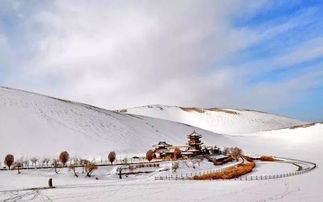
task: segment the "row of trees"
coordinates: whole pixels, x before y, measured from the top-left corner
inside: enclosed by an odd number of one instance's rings
[[[8,168],[9,170],[13,169],[17,169],[18,170],[18,174],[20,174],[20,169],[24,167],[24,165],[28,165],[28,161],[24,161],[20,160],[21,161],[15,161],[15,157],[11,154],[7,154],[4,159],[4,163]],[[66,151],[62,151],[64,152],[61,152],[58,158],[59,159],[53,159],[51,164],[54,168],[56,173],[58,173],[58,168],[62,166],[66,167],[67,162],[70,160],[70,156],[68,152]],[[97,168],[95,164],[94,163],[87,160],[82,159],[78,160],[77,159],[73,159],[73,164],[72,162],[70,166],[75,168],[79,163],[84,168],[86,168],[83,170],[87,170],[87,176],[91,176],[89,175]],[[116,160],[116,153],[111,151],[108,155],[108,159],[112,165],[115,160]],[[39,158],[34,157],[30,159],[32,166],[36,166],[38,159]],[[45,157],[42,161],[43,165],[49,166],[50,159]]]

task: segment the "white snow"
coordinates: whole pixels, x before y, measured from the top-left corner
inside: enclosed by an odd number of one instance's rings
[[[206,131],[193,127],[169,121],[146,117],[124,114],[102,109],[87,105],[53,98],[28,92],[0,87],[0,135],[1,141],[0,154],[0,158],[9,153],[11,153],[18,157],[21,156],[55,157],[62,151],[67,150],[71,155],[86,156],[91,159],[95,157],[101,157],[106,159],[107,154],[111,151],[116,151],[118,155],[123,154],[145,153],[152,145],[157,143],[162,140],[173,144],[182,145],[186,143],[186,135],[195,130],[204,135],[204,140],[208,142],[216,142],[218,146],[231,146],[235,143],[230,143],[230,137]]]
[[[222,119],[212,122],[222,130],[232,130],[227,126],[236,122],[238,126],[232,125],[235,131],[235,135],[221,135],[178,123],[153,118],[116,113],[112,111],[95,108],[87,105],[59,100],[53,98],[12,89],[0,88],[0,160],[8,153],[12,153],[16,156],[43,156],[56,155],[63,150],[67,150],[73,155],[104,158],[112,150],[116,150],[117,154],[132,155],[144,152],[161,139],[173,144],[183,145],[186,141],[186,135],[194,129],[203,135],[203,140],[206,145],[229,146],[240,146],[247,155],[270,155],[293,158],[317,163],[318,167],[309,173],[273,180],[251,181],[174,181],[154,180],[155,173],[138,176],[133,176],[120,180],[114,174],[116,167],[101,167],[93,173],[99,180],[82,175],[77,179],[66,168],[56,175],[52,169],[36,170],[23,170],[19,176],[16,171],[0,171],[0,200],[16,201],[22,200],[45,201],[179,201],[323,201],[322,189],[323,185],[323,159],[320,155],[323,147],[323,124],[318,124],[305,128],[272,130],[272,127],[283,127],[283,125],[277,125],[276,121],[266,122],[264,116],[270,117],[278,122],[284,120],[284,128],[293,125],[291,120],[273,115],[261,115],[255,112],[240,112],[249,117],[233,121],[232,114],[223,113]],[[296,166],[280,163],[258,163],[254,174],[277,174],[295,170]],[[17,189],[46,186],[49,177],[53,178],[56,189],[20,191]],[[180,172],[193,172],[192,168],[185,169],[185,165],[180,164]],[[203,163],[199,169],[212,169],[212,164]],[[194,115],[194,121],[198,122],[198,117]],[[246,134],[246,130],[257,132]],[[244,128],[241,122],[248,125]],[[267,129],[272,131],[258,132]]]
[[[306,122],[293,119],[268,113],[250,110],[232,109],[218,109],[213,110],[203,109],[203,112],[196,110],[183,110],[183,108],[175,106],[154,105],[145,106],[125,109],[120,111],[125,113],[148,116],[183,123],[205,129],[216,133],[227,134],[235,134],[248,133],[271,130],[286,128],[296,125],[300,125],[306,123]]]

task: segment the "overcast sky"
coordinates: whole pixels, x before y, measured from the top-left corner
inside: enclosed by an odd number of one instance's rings
[[[50,0],[46,1],[32,0],[25,1],[15,0],[0,0],[0,85],[27,90],[90,104],[110,109],[116,109],[151,104],[161,104],[186,106],[248,108],[272,112],[304,120],[316,121],[323,120],[323,5],[320,0],[288,1],[274,0],[215,0],[123,1],[82,1]]]

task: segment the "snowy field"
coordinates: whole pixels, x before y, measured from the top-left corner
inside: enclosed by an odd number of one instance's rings
[[[86,177],[82,173],[78,179],[67,169],[62,169],[57,175],[52,169],[32,170],[22,170],[22,174],[18,175],[16,170],[12,171],[0,171],[0,200],[5,201],[110,201],[238,201],[323,201],[323,171],[321,167],[323,159],[320,155],[323,145],[323,124],[317,124],[311,127],[291,129],[287,128],[261,132],[257,125],[257,132],[251,133],[244,131],[230,135],[218,134],[191,126],[174,122],[141,116],[123,114],[86,105],[57,99],[12,89],[0,88],[0,134],[1,138],[0,149],[1,163],[5,154],[12,153],[17,159],[36,156],[40,158],[45,157],[55,158],[62,151],[67,150],[71,155],[89,159],[106,159],[109,152],[114,150],[119,158],[127,156],[139,155],[144,153],[159,141],[163,140],[175,145],[183,145],[186,141],[186,135],[195,130],[203,135],[203,142],[208,145],[216,145],[220,147],[237,146],[243,149],[244,153],[251,156],[256,155],[271,155],[308,161],[316,163],[318,167],[312,171],[304,174],[277,179],[254,181],[223,181],[155,180],[155,176],[166,174],[172,171],[155,172],[138,176],[128,176],[120,180],[115,173],[116,166],[101,167],[93,173],[94,177],[90,178]],[[285,163],[274,163],[258,162],[255,172],[248,175],[257,175],[278,174],[297,170],[297,166]],[[203,162],[200,167],[192,168],[187,167],[181,163],[177,172],[181,173],[212,169],[214,165]],[[49,178],[53,178],[55,189],[31,189],[29,188],[46,187]],[[247,130],[254,130],[253,125],[246,125]],[[159,168],[169,167],[166,163]],[[241,126],[231,125],[236,129]],[[275,127],[281,128],[281,124]]]
[[[0,200],[7,201],[23,200],[46,201],[86,201],[90,200],[101,201],[106,201],[108,199],[112,201],[126,200],[130,198],[135,201],[160,201],[168,199],[177,200],[181,197],[187,201],[203,201],[208,200],[212,201],[214,196],[218,200],[235,200],[237,196],[242,196],[244,192],[256,191],[245,196],[247,201],[250,199],[248,195],[264,200],[274,198],[278,199],[287,195],[296,189],[290,186],[289,182],[295,180],[293,177],[264,181],[236,181],[232,180],[228,181],[209,181],[155,180],[155,176],[170,175],[181,175],[187,173],[197,173],[201,171],[224,168],[240,162],[235,162],[222,166],[215,166],[211,163],[204,161],[198,163],[190,161],[179,161],[179,169],[175,172],[171,170],[172,162],[161,163],[160,168],[155,168],[155,172],[147,174],[125,176],[120,180],[116,172],[117,166],[107,166],[101,167],[93,173],[93,177],[89,178],[84,175],[81,168],[76,170],[80,178],[76,178],[71,171],[66,168],[61,169],[58,175],[51,169],[39,169],[23,170],[19,176],[16,171],[4,171],[0,172],[1,183]],[[276,174],[297,171],[297,167],[287,163],[269,162],[259,162],[253,175]],[[52,178],[56,188],[52,189],[24,190],[35,186],[42,187],[46,187],[48,178]],[[261,192],[264,188],[268,188],[275,183],[275,187],[270,189],[276,194],[272,195],[267,193],[257,197],[256,192]],[[232,196],[234,189],[236,194]],[[260,190],[258,185],[262,185]]]

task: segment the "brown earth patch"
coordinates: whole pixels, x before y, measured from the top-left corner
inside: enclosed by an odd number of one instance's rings
[[[202,108],[192,107],[180,107],[181,109],[187,112],[191,112],[194,111],[199,113],[203,113],[206,111]]]
[[[316,122],[314,123],[306,124],[293,126],[288,129],[304,128],[310,127],[315,125],[318,124],[323,124],[323,122]]]
[[[127,113],[127,109],[122,109],[117,112],[123,113]]]
[[[239,115],[241,113],[234,111],[225,109],[217,108],[208,108],[210,109],[206,109],[206,110],[218,112],[222,112],[236,115]]]

